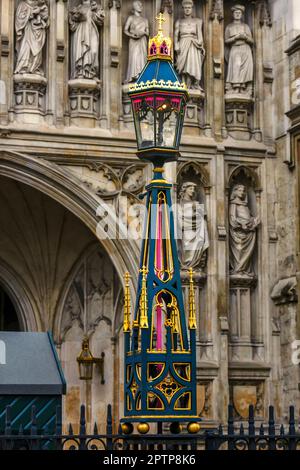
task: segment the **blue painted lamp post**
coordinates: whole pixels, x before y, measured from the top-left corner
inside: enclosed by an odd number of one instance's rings
[[[146,216],[142,246],[137,296],[133,321],[131,322],[129,283],[129,275],[126,273],[124,318],[125,365],[124,390],[124,417],[121,421],[123,432],[131,434],[135,422],[140,433],[148,432],[150,422],[171,422],[171,431],[179,432],[183,423],[187,423],[187,428],[190,433],[199,431],[199,418],[196,414],[196,322],[193,277],[192,270],[190,274],[189,309],[188,322],[185,315],[176,242],[174,234],[174,222],[171,207],[171,185],[163,177],[164,163],[176,160],[179,155],[179,146],[188,94],[186,85],[181,82],[173,67],[171,55],[171,40],[162,33],[163,15],[156,17],[159,23],[158,34],[149,41],[148,60],[136,83],[130,87],[129,91],[134,117],[138,148],[137,156],[142,160],[152,162],[154,166],[154,177],[147,187]]]

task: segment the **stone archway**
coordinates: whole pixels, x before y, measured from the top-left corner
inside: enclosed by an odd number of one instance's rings
[[[0,247],[0,284],[2,279],[19,304],[21,317],[24,330],[39,331],[52,330],[57,343],[61,346],[61,317],[68,294],[68,281],[75,272],[84,256],[96,247],[101,248],[106,255],[118,278],[119,289],[115,298],[122,299],[123,272],[128,271],[132,274],[132,285],[134,285],[138,262],[137,256],[138,250],[134,242],[124,239],[111,240],[103,237],[99,244],[99,232],[97,210],[102,203],[105,208],[105,203],[84,187],[76,177],[57,165],[42,159],[12,152],[0,152],[0,198],[2,202],[0,209],[0,221],[4,238],[3,254]],[[120,305],[112,307],[111,318],[101,318],[93,335],[92,346],[93,354],[98,355],[105,342],[107,379],[110,389],[104,401],[97,393],[98,381],[92,386],[93,394],[90,403],[97,403],[92,410],[97,410],[100,422],[106,398],[112,403],[120,400],[115,395],[115,378],[119,374],[113,371],[119,361],[115,357],[114,341],[116,316],[120,322]],[[70,384],[78,379],[76,358],[80,350],[80,334],[76,339],[76,346],[65,354],[62,347],[60,351],[63,367],[68,361],[68,355],[72,355],[72,367]],[[79,401],[85,402],[84,384],[80,384]],[[110,224],[115,222],[113,215],[109,214]],[[122,233],[122,227],[118,226],[118,231]]]
[[[46,194],[59,203],[79,218],[91,231],[97,238],[101,238],[101,243],[105,249],[110,255],[111,259],[120,278],[123,279],[123,275],[125,271],[129,271],[132,277],[131,285],[132,293],[134,293],[134,286],[137,280],[137,270],[132,268],[138,265],[139,258],[138,255],[139,251],[135,240],[127,240],[126,231],[120,222],[110,211],[110,209],[100,197],[92,193],[79,179],[56,164],[35,156],[9,151],[0,151],[0,174],[26,184]],[[119,239],[109,239],[99,224],[99,219],[98,215],[101,207],[108,212],[107,219],[108,225],[117,226],[119,235]]]
[[[19,325],[19,329],[25,331],[40,331],[41,329],[38,319],[35,314],[36,306],[32,304],[32,300],[26,284],[23,279],[21,279],[19,275],[11,266],[7,266],[4,260],[0,258],[0,290],[2,287],[4,291],[9,298],[12,305],[15,311]]]

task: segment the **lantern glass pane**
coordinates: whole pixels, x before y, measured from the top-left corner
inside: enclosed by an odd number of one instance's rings
[[[93,376],[93,363],[91,362],[82,362],[80,363],[79,364],[79,369],[80,379],[83,380],[92,380]]]
[[[181,99],[176,97],[160,95],[156,95],[156,146],[159,147],[173,148],[177,148],[177,134],[180,105]]]
[[[154,147],[154,114],[153,105],[154,99],[150,96],[145,98],[135,98],[133,101],[133,106],[138,147],[138,148],[142,149]]]

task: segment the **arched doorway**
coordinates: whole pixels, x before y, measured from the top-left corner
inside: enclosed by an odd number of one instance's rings
[[[21,327],[15,307],[12,301],[7,293],[0,283],[0,331],[21,331]]]

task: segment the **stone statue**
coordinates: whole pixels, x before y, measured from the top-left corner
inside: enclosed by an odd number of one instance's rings
[[[252,95],[253,79],[253,57],[251,48],[253,44],[253,39],[251,31],[248,25],[244,23],[242,19],[245,8],[243,5],[236,5],[232,8],[234,21],[227,26],[225,32],[225,44],[230,48],[228,64],[228,69],[226,81],[226,91],[233,91],[239,93],[247,93]]]
[[[248,205],[248,198],[246,188],[243,184],[236,184],[233,188],[230,196],[229,215],[230,247],[230,274],[237,274],[244,277],[254,277],[255,275],[252,268],[252,256],[254,251],[256,240],[256,228],[260,223],[259,218],[251,215]]]
[[[98,7],[97,2],[93,0],[82,0],[80,5],[72,9],[69,15],[69,19],[70,29],[72,33],[71,42],[71,78],[93,79],[99,75],[99,26],[103,25],[104,17],[104,11],[102,7]]]
[[[205,53],[203,44],[202,27],[202,19],[192,17],[193,5],[193,0],[183,0],[182,5],[184,12],[184,18],[176,21],[175,25],[174,42],[174,46],[176,54],[176,68],[185,83],[187,84],[188,88],[201,89],[200,84],[202,73],[202,66]]]
[[[207,226],[203,204],[200,204],[196,199],[196,193],[197,185],[191,181],[183,183],[179,193],[178,218],[178,225],[179,231],[178,236],[179,256],[183,268],[195,268],[199,266],[203,253],[209,246]]]
[[[147,59],[147,38],[149,35],[149,20],[141,16],[143,9],[143,5],[141,1],[134,1],[133,6],[132,15],[129,16],[125,24],[124,32],[129,38],[129,44],[128,65],[125,83],[129,83],[136,79],[142,70]]]
[[[44,73],[42,69],[43,55],[43,50],[46,40],[46,31],[49,26],[49,12],[47,2],[46,0],[22,0],[17,7],[15,18],[16,41],[17,49],[17,60],[14,74],[38,74],[43,75]]]

